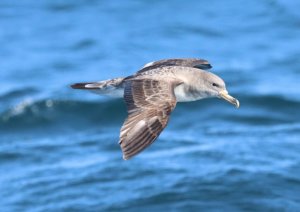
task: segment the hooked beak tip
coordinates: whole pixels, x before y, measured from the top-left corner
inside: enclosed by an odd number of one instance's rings
[[[236,99],[235,105],[237,109],[238,107],[239,109],[240,104],[238,100]]]
[[[240,106],[240,105],[239,101],[235,98],[229,95],[227,91],[225,89],[223,92],[222,90],[219,94],[220,98],[222,98],[232,104],[235,105],[236,108],[239,108]]]

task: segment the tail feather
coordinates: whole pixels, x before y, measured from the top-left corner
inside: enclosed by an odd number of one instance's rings
[[[98,89],[98,87],[94,86],[96,87],[91,87],[87,85],[94,85],[98,83],[96,82],[90,82],[88,83],[76,83],[71,85],[72,88],[75,89]]]
[[[112,79],[103,81],[96,82],[78,83],[73,84],[70,86],[74,89],[80,89],[89,90],[95,93],[105,95],[120,97],[123,96],[124,86],[124,78],[116,78]]]

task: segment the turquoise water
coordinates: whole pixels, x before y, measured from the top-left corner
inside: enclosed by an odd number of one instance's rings
[[[203,2],[194,0],[186,2],[178,1],[35,1],[1,0],[0,5],[0,120],[0,201],[1,211],[216,211],[300,211],[300,63],[300,23],[299,2],[290,0],[216,1]],[[197,57],[209,60],[214,67],[212,71],[224,79],[231,94],[240,100],[240,110],[217,98],[189,103],[179,103],[172,115],[170,123],[155,143],[141,154],[129,161],[123,161],[118,141],[120,128],[126,116],[125,106],[122,100],[110,99],[81,91],[69,89],[69,85],[76,82],[100,80],[132,74],[146,63],[160,58]]]

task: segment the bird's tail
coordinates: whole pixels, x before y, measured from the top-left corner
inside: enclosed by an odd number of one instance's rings
[[[88,90],[90,91],[98,94],[111,96],[116,97],[123,97],[124,89],[124,78],[113,78],[115,79],[111,79],[103,81],[96,82],[80,83],[76,83],[71,85],[72,88],[75,89],[79,89]]]

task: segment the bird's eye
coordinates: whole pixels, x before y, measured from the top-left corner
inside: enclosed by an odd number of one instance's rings
[[[215,83],[212,83],[212,86],[217,87],[219,87],[219,85]]]

